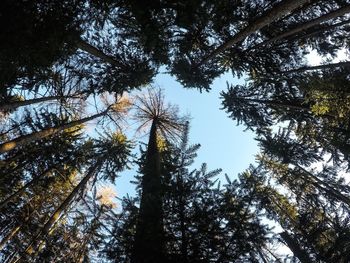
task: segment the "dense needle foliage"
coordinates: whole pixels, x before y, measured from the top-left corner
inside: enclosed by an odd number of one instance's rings
[[[193,263],[220,262],[334,262],[345,263],[350,261],[350,189],[347,176],[350,168],[350,56],[350,0],[225,0],[219,1],[189,0],[73,0],[1,0],[0,7],[0,262],[125,262],[140,263],[175,262]],[[254,132],[260,149],[256,156],[256,162],[239,175],[222,175],[220,169],[209,171],[206,164],[199,165],[194,163],[199,145],[189,143],[189,120],[180,116],[176,107],[166,103],[162,91],[154,88],[153,81],[160,71],[173,77],[184,87],[210,92],[213,80],[228,72],[232,74],[232,80],[221,92],[222,108],[230,118]],[[115,198],[114,185],[125,169],[131,169],[135,176],[136,195]],[[127,138],[135,132],[130,129],[136,121],[138,126],[137,132],[148,132],[148,143],[141,143]],[[324,60],[320,65],[311,65],[307,57],[312,51]],[[243,77],[245,82],[238,84],[237,79]],[[227,153],[213,152],[218,157]]]

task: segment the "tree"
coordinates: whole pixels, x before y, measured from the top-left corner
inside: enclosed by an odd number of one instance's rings
[[[108,116],[113,113],[114,113],[117,118],[120,118],[120,114],[124,113],[129,104],[124,101],[120,100],[114,104],[110,105],[104,110],[99,113],[78,120],[74,120],[69,122],[63,119],[61,124],[53,127],[46,127],[40,131],[32,132],[34,133],[24,135],[0,144],[0,153],[8,152],[15,148],[26,144],[30,142],[38,140],[42,138],[48,137],[58,133],[64,130],[77,126],[82,125],[87,122],[101,117]]]
[[[24,250],[24,252],[30,254],[40,244],[40,240],[47,235],[48,235],[50,230],[59,219],[63,213],[67,211],[73,200],[86,189],[88,181],[89,183],[94,177],[96,182],[96,176],[99,172],[101,177],[108,177],[111,181],[115,179],[117,173],[123,170],[128,163],[128,159],[130,155],[131,146],[124,135],[119,133],[113,135],[99,141],[95,147],[94,146],[97,155],[90,165],[83,177],[80,181],[63,201],[55,210],[43,226],[32,239]]]
[[[266,139],[259,139],[263,154],[267,156],[261,158],[261,162],[266,163],[268,166],[276,168],[275,173],[280,169],[282,169],[284,174],[283,177],[298,178],[318,189],[322,193],[329,199],[333,199],[342,202],[350,207],[350,199],[348,196],[350,189],[345,185],[341,179],[337,179],[337,169],[335,168],[325,166],[319,173],[314,174],[312,170],[308,171],[305,167],[309,166],[318,161],[322,161],[322,159],[319,155],[317,149],[313,149],[312,145],[305,145],[300,143],[296,140],[290,139],[290,134],[283,132],[281,132],[273,137],[268,136]],[[282,166],[275,166],[272,161],[281,162]],[[271,158],[272,163],[267,159]],[[293,167],[288,167],[289,164]],[[286,165],[284,168],[282,164]]]
[[[75,74],[88,79],[90,85],[94,85],[95,92],[102,86],[104,90],[114,91],[119,93],[149,83],[155,73],[155,69],[139,45],[125,35],[118,42],[117,30],[109,24],[109,28],[105,26],[110,20],[117,7],[115,3],[84,0],[76,0],[73,4],[68,1],[58,4],[54,1],[19,1],[15,3],[8,1],[4,1],[1,8],[3,24],[7,25],[3,31],[2,40],[2,49],[7,51],[0,54],[2,63],[0,80],[1,84],[1,98],[6,98],[16,85],[24,89],[31,89],[52,78],[52,73],[57,66],[64,64],[68,60],[83,61],[84,67],[79,70],[75,70]],[[106,43],[103,38],[103,32],[106,28],[109,32],[110,37]],[[91,65],[90,69],[87,65]]]
[[[135,243],[131,262],[161,262],[165,259],[163,225],[163,210],[162,206],[163,192],[161,184],[161,167],[162,163],[160,146],[161,140],[176,139],[183,126],[182,119],[177,116],[176,108],[170,105],[166,106],[164,101],[164,97],[161,90],[157,91],[148,90],[147,96],[138,96],[135,106],[137,110],[136,117],[141,124],[139,129],[150,123],[151,123],[150,133],[147,148],[145,163],[142,171],[144,175],[142,181],[142,195],[140,203],[140,208],[136,230]]]
[[[25,148],[19,151],[13,151],[7,155],[7,159],[2,160],[3,164],[1,171],[1,187],[0,192],[1,202],[1,224],[8,227],[2,228],[1,243],[2,248],[9,245],[13,248],[12,252],[16,250],[20,250],[20,246],[14,241],[19,233],[21,237],[21,244],[25,244],[28,232],[35,231],[37,222],[45,219],[45,215],[49,214],[56,201],[54,195],[59,198],[71,189],[71,181],[82,166],[89,153],[89,148],[82,138],[80,127],[75,127],[75,129],[66,130],[59,136],[54,136],[49,139],[42,139],[36,144],[30,144]],[[33,126],[41,124],[33,122]],[[25,164],[18,167],[21,162]],[[23,156],[22,151],[26,152]],[[12,167],[18,165],[15,169]],[[32,234],[28,235],[32,238]],[[34,224],[34,231],[32,228]]]
[[[347,139],[349,135],[349,124],[347,119],[348,111],[347,102],[349,98],[346,92],[348,70],[344,67],[337,70],[331,69],[313,73],[306,73],[299,75],[292,74],[288,76],[281,76],[281,78],[269,79],[259,79],[253,80],[244,86],[238,85],[229,87],[228,91],[222,93],[223,99],[223,105],[232,118],[237,120],[239,124],[243,123],[250,129],[255,130],[260,134],[266,133],[275,125],[280,124],[287,125],[299,139],[301,143],[310,144],[307,142],[314,142],[320,150],[330,153],[334,161],[347,160],[349,155],[348,144]]]
[[[208,171],[206,164],[201,165],[199,169],[190,169],[200,145],[188,145],[188,125],[185,130],[179,143],[173,144],[168,144],[162,153],[162,167],[161,165],[163,196],[162,200],[164,233],[164,245],[167,262],[208,262],[212,261],[223,262],[239,260],[248,260],[254,262],[260,259],[271,259],[265,253],[265,245],[269,240],[267,236],[268,230],[260,221],[260,215],[251,204],[251,198],[238,190],[237,183],[229,181],[223,190],[214,178],[220,173],[220,169]],[[137,203],[140,199],[140,190],[136,198],[123,197],[123,210],[115,216],[111,238],[105,246],[104,252],[108,259],[118,262],[129,262],[132,254],[130,248],[137,233]],[[142,152],[139,164],[142,172],[146,161],[147,150]],[[143,181],[140,181],[141,177],[137,176],[137,184],[140,189],[143,185]]]
[[[216,48],[214,52],[213,52],[201,62],[201,64],[207,62],[225,50],[231,47],[237,43],[245,39],[249,35],[269,24],[273,21],[277,20],[292,11],[307,3],[307,1],[293,1],[285,0],[278,4],[262,16],[257,19],[251,24],[242,30],[238,32],[235,36],[227,41],[223,44]]]
[[[196,46],[196,49],[184,50],[185,56],[179,54],[172,64],[171,71],[185,87],[194,87],[209,91],[212,80],[230,69],[234,76],[238,76],[280,72],[285,68],[292,68],[304,63],[305,55],[309,53],[308,48],[314,48],[322,55],[335,57],[337,51],[348,46],[344,36],[348,35],[345,17],[337,18],[338,10],[340,15],[347,12],[348,4],[344,3],[324,1],[315,2],[283,1],[274,4],[267,2],[257,2],[253,1],[242,6],[237,4],[234,15],[237,20],[233,20],[229,25],[221,24],[222,30],[216,33],[210,25],[201,30],[201,44]],[[287,35],[280,38],[278,42],[268,46],[268,52],[262,48],[253,49],[255,46],[264,43],[296,28],[300,28],[304,25],[313,25],[317,22],[317,26],[309,28],[310,30],[299,32],[300,34]],[[320,17],[325,19],[330,18],[326,23],[320,25],[321,21]],[[214,26],[217,22],[216,17],[210,17]],[[283,9],[286,5],[293,9]],[[247,10],[242,13],[238,10]]]
[[[305,22],[304,22],[300,25],[288,31],[276,36],[271,38],[252,47],[247,50],[248,52],[252,49],[256,49],[260,48],[264,46],[267,46],[277,41],[285,39],[285,38],[296,34],[318,25],[332,19],[334,19],[340,16],[342,16],[350,12],[350,7],[348,6],[344,6],[332,12],[322,15],[322,16],[312,20]]]
[[[52,1],[18,1],[15,3],[11,1],[3,1],[1,4],[1,16],[3,28],[1,38],[4,40],[1,44],[1,78],[1,94],[6,94],[7,87],[16,83],[18,77],[32,77],[36,75],[39,79],[43,75],[46,69],[55,61],[73,52],[72,48],[64,42],[71,42],[71,36],[80,32],[79,25],[76,17],[83,6],[83,1],[75,1],[71,6],[71,2],[65,1],[59,4]]]

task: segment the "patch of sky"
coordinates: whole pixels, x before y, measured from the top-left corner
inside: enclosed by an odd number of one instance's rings
[[[190,121],[189,144],[202,144],[192,169],[199,168],[203,162],[208,164],[208,170],[213,170],[221,167],[223,171],[219,179],[225,182],[224,175],[226,172],[232,179],[237,177],[237,174],[245,170],[254,160],[254,156],[258,151],[257,143],[254,139],[254,134],[249,131],[244,131],[244,126],[237,126],[235,122],[221,109],[221,103],[220,92],[226,89],[226,82],[237,84],[243,82],[243,79],[234,79],[231,74],[226,74],[220,78],[216,79],[212,85],[211,91],[201,93],[196,89],[188,89],[184,88],[172,77],[167,74],[159,74],[155,80],[153,86],[163,89],[166,101],[179,107],[180,115],[190,115]],[[115,185],[119,197],[123,196],[127,194],[134,195],[135,193],[134,185],[129,183],[136,174],[137,168],[123,172],[117,180]],[[147,133],[133,138],[145,143],[148,138]]]

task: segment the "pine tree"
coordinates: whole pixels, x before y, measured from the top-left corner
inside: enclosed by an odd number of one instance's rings
[[[266,253],[265,245],[270,241],[267,236],[268,228],[261,223],[260,218],[261,214],[255,209],[249,196],[239,190],[237,182],[229,180],[227,185],[222,189],[215,178],[220,173],[220,169],[208,171],[205,163],[198,169],[191,168],[200,145],[188,145],[188,126],[187,126],[180,142],[176,144],[168,144],[162,153],[162,164],[161,168],[163,195],[162,201],[164,233],[164,248],[166,252],[166,262],[208,262],[213,261],[222,262],[244,260],[255,262],[263,259],[268,260],[272,257]],[[138,213],[137,202],[141,200],[139,191],[139,196],[135,198],[123,197],[123,210],[115,216],[111,238],[105,246],[104,252],[109,260],[116,262],[130,262],[132,255],[130,247],[137,235]],[[142,172],[146,163],[147,150],[144,150],[139,164]],[[138,181],[137,186],[142,189],[143,181]],[[142,178],[138,176],[138,180]]]
[[[131,262],[161,262],[165,259],[165,255],[163,225],[163,210],[162,206],[163,198],[163,192],[161,182],[161,168],[162,164],[161,153],[161,140],[176,139],[183,126],[181,118],[177,116],[176,108],[170,105],[166,106],[164,101],[164,97],[161,91],[154,91],[148,90],[148,94],[144,96],[138,96],[135,106],[137,110],[136,117],[141,123],[140,128],[150,123],[151,125],[149,138],[143,171],[142,186],[142,195],[140,203],[140,209],[136,231],[134,249]]]
[[[87,187],[88,182],[94,179],[93,181],[97,181],[97,176],[99,173],[100,178],[107,178],[113,181],[115,178],[118,172],[122,171],[128,163],[128,160],[130,153],[131,146],[124,135],[118,133],[112,136],[109,136],[97,142],[97,146],[93,146],[95,151],[94,159],[79,182],[58,206],[41,228],[30,241],[21,254],[20,259],[24,258],[25,254],[30,254],[34,252],[34,256],[39,252],[35,252],[35,250],[40,248],[42,240],[49,233],[52,228],[62,216],[63,214],[67,212],[73,201],[79,199],[79,194],[82,194]]]

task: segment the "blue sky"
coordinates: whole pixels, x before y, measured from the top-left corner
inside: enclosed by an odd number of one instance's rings
[[[193,168],[199,168],[203,162],[207,163],[209,171],[219,168],[223,169],[222,175],[223,181],[225,172],[232,178],[236,177],[238,173],[246,169],[250,163],[254,162],[254,156],[258,151],[257,143],[254,139],[254,134],[248,131],[244,131],[244,126],[237,126],[235,121],[229,119],[227,115],[221,108],[220,92],[226,89],[226,81],[233,83],[243,82],[243,78],[239,80],[231,78],[231,74],[227,74],[217,79],[212,85],[212,89],[209,93],[207,92],[200,93],[198,89],[188,89],[184,88],[173,78],[166,74],[159,74],[154,82],[154,86],[162,88],[164,91],[166,101],[179,107],[181,114],[190,115],[190,144],[202,144]],[[117,194],[120,198],[128,193],[134,195],[134,186],[128,182],[133,179],[135,171],[126,171],[120,175],[116,182],[116,188]],[[147,136],[142,136],[139,140],[147,141]]]

